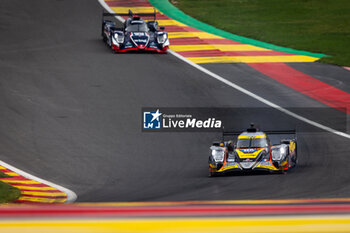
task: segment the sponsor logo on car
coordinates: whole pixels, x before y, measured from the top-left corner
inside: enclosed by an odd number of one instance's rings
[[[134,42],[137,43],[146,43],[147,41],[147,39],[134,39]]]
[[[256,149],[250,148],[248,149],[242,149],[241,151],[244,153],[253,153],[257,150]]]

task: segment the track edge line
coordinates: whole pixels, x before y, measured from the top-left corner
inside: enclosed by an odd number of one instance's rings
[[[191,61],[177,53],[171,50],[168,50],[171,54],[175,56],[188,64],[205,73],[215,79],[251,97],[263,103],[292,117],[302,121],[311,125],[334,134],[350,139],[350,134],[345,133],[331,128],[306,118],[290,111],[260,96],[251,92],[232,82],[231,82],[224,78],[195,63]]]

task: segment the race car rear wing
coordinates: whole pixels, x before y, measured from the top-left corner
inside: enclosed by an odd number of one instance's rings
[[[270,135],[285,134],[296,134],[296,130],[260,130],[266,134]],[[223,131],[223,136],[236,136],[240,135],[243,131]]]
[[[255,127],[254,124],[251,124],[251,127],[245,130],[245,132],[264,132],[266,135],[274,137],[274,135],[278,136],[279,135],[288,135],[292,136],[292,138],[296,140],[297,139],[297,135],[296,130],[260,130]],[[223,127],[222,136],[222,141],[224,141],[225,137],[232,136],[236,136],[240,135],[243,131],[225,131]],[[284,143],[287,143],[288,139],[285,138],[281,140],[283,140],[286,139],[286,142]]]
[[[133,18],[134,16],[147,17],[152,17],[152,15],[155,22],[156,20],[156,10],[154,7],[154,13],[133,13],[129,8],[129,12],[127,13],[109,13],[103,12],[103,17],[108,16],[128,16],[129,18]]]

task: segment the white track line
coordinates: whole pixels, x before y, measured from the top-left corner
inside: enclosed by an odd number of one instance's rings
[[[191,61],[177,53],[171,50],[168,50],[170,54],[171,54],[180,59],[188,64],[210,76],[215,79],[253,98],[263,103],[284,113],[288,115],[304,122],[321,129],[343,137],[350,139],[350,134],[345,133],[331,128],[327,126],[323,125],[311,120],[290,111],[278,105],[273,103],[266,99],[249,91],[238,85],[218,75],[199,65]],[[104,0],[98,0],[103,7],[110,13],[114,13],[114,11],[106,4]],[[124,22],[125,20],[119,16],[115,16],[119,21]]]
[[[72,191],[59,185],[53,183],[37,177],[30,174],[12,166],[2,161],[0,161],[0,165],[9,169],[15,172],[24,177],[32,180],[37,181],[41,183],[55,188],[67,194],[67,199],[66,203],[70,203],[75,201],[77,199],[77,195]]]
[[[231,82],[216,74],[197,64],[189,60],[175,52],[171,50],[169,50],[170,53],[175,56],[192,66],[212,77],[217,80],[224,83],[229,86],[263,103],[284,113],[295,118],[311,125],[317,127],[321,129],[335,134],[346,138],[350,139],[350,134],[345,133],[331,128],[323,125],[311,120],[290,111],[278,105],[273,103],[268,100],[249,91],[248,90],[241,87],[236,84]]]

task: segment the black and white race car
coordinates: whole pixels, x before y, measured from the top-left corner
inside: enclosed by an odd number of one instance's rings
[[[169,46],[169,41],[167,32],[163,31],[165,27],[159,27],[156,18],[156,12],[152,14],[140,13],[142,14],[134,14],[129,10],[129,14],[109,13],[103,13],[102,31],[102,35],[103,39],[115,52],[120,53],[131,51],[151,51],[161,53],[166,53]],[[119,28],[115,25],[117,24],[113,21],[104,19],[105,16],[128,16],[124,23],[123,27]],[[153,20],[147,21],[140,18],[142,16],[153,16]]]

